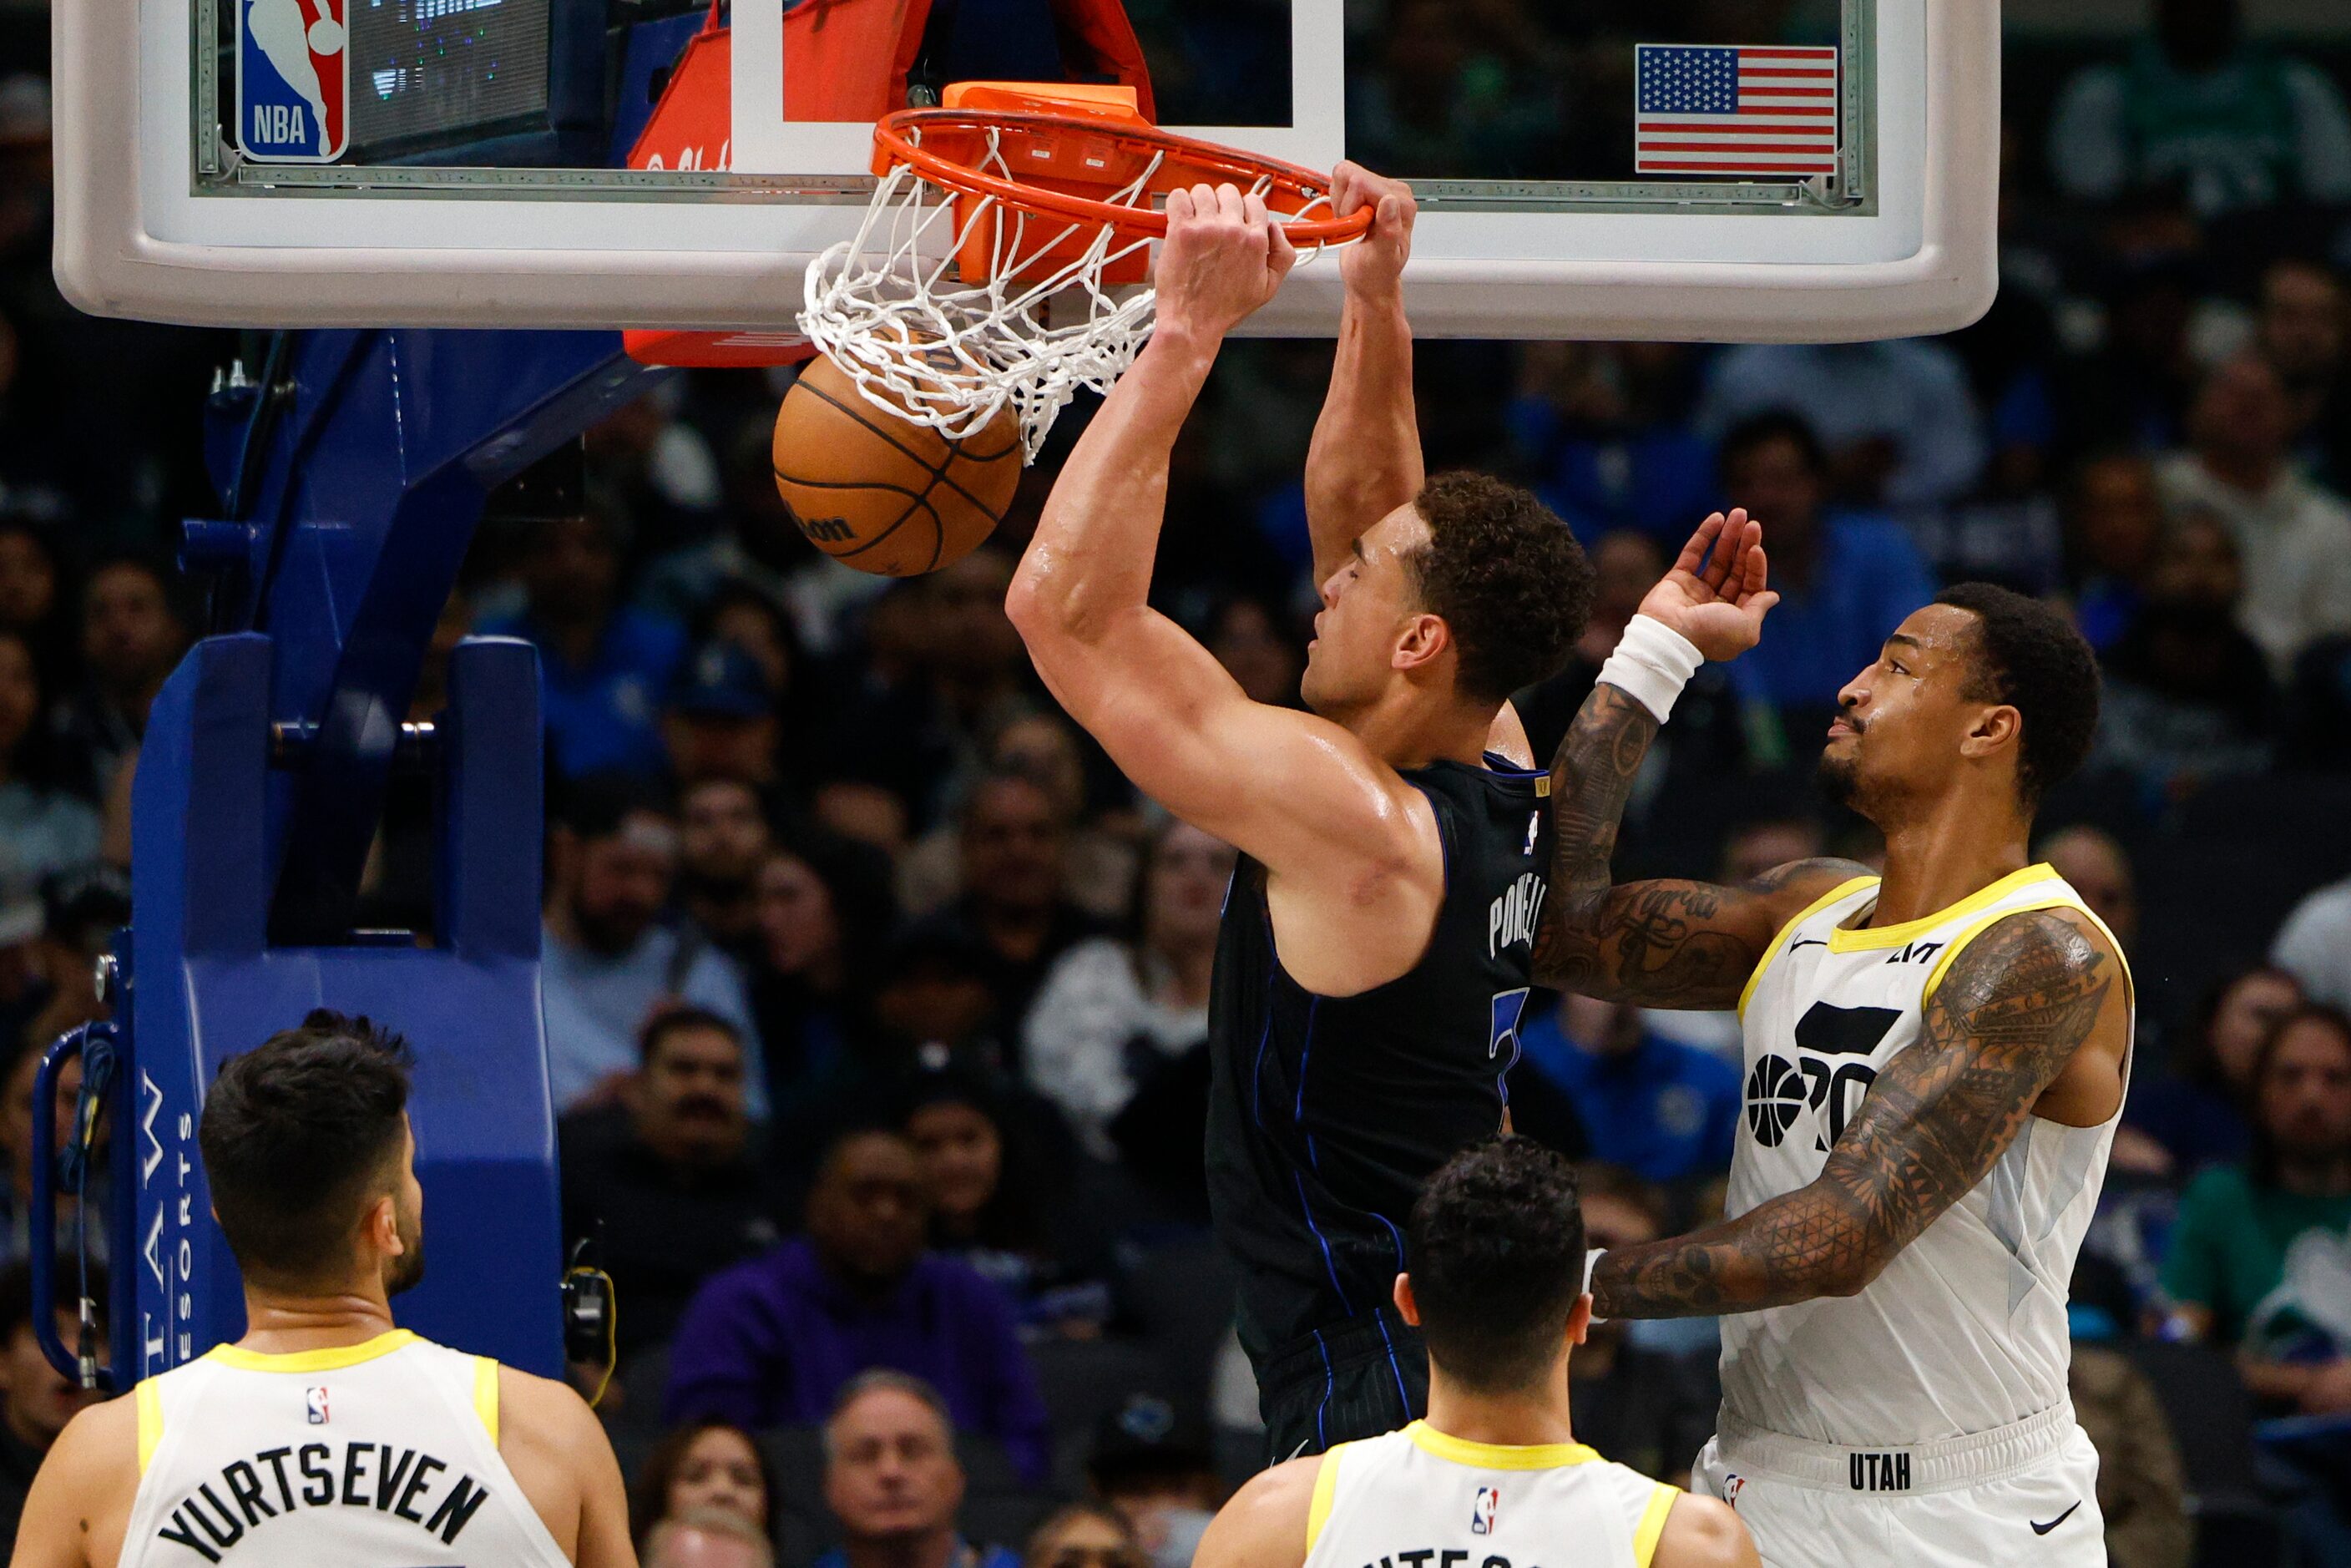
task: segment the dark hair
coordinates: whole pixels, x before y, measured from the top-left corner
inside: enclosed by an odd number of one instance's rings
[[[1429,479],[1413,503],[1430,530],[1430,542],[1405,558],[1424,606],[1447,622],[1458,654],[1458,687],[1472,699],[1498,702],[1559,672],[1587,623],[1594,591],[1594,571],[1567,526],[1531,492],[1484,475],[1456,471]]]
[[[768,1451],[748,1431],[721,1417],[706,1416],[676,1426],[664,1434],[647,1454],[632,1484],[629,1496],[632,1534],[641,1545],[651,1529],[666,1516],[669,1492],[690,1449],[704,1433],[716,1429],[733,1431],[743,1437],[754,1455],[762,1481],[767,1511],[763,1524],[771,1538],[775,1532],[778,1498],[777,1479]]]
[[[1000,1073],[978,1062],[952,1059],[936,1066],[917,1064],[897,1086],[898,1132],[914,1144],[914,1121],[922,1111],[938,1105],[959,1105],[982,1116],[995,1131],[1000,1150],[997,1186],[975,1217],[975,1231],[967,1237],[950,1236],[945,1228],[946,1218],[934,1204],[931,1218],[932,1245],[946,1249],[980,1245],[995,1251],[1036,1256],[1046,1249],[1038,1215],[1046,1177],[1043,1160],[1017,1103],[1018,1089]]]
[[[1432,1176],[1410,1213],[1407,1235],[1408,1272],[1429,1357],[1446,1375],[1478,1392],[1501,1392],[1520,1388],[1540,1378],[1560,1353],[1566,1322],[1581,1292],[1586,1243],[1574,1169],[1562,1156],[1525,1136],[1504,1135],[1458,1154]]]
[[[2073,775],[2086,758],[2096,730],[2100,706],[2100,675],[2095,657],[2085,639],[2062,613],[2040,601],[1997,585],[1970,581],[1942,591],[1933,602],[1966,611],[1978,618],[1976,676],[1966,695],[1972,700],[1991,700],[2016,707],[2022,721],[2017,771],[2018,789],[2027,810],[2035,809],[2048,789]]]
[[[401,1148],[411,1058],[404,1040],[370,1020],[320,1009],[308,1013],[300,1027],[282,1031],[223,1064],[204,1103],[198,1135],[209,1188],[222,1230],[241,1270],[291,1283],[317,1281],[339,1268],[360,1209],[383,1193]]]
[[[1734,423],[1719,440],[1717,457],[1718,470],[1726,477],[1732,467],[1761,447],[1777,441],[1793,444],[1808,471],[1816,477],[1825,476],[1828,468],[1827,452],[1812,423],[1801,414],[1788,408],[1771,408],[1750,415]]]
[[[641,1061],[650,1067],[661,1047],[672,1035],[688,1030],[702,1030],[720,1033],[741,1048],[744,1044],[743,1031],[737,1023],[709,1009],[695,1006],[681,1006],[656,1011],[641,1029],[638,1040]]]
[[[1053,1537],[1079,1520],[1092,1520],[1112,1530],[1120,1539],[1122,1550],[1139,1563],[1144,1560],[1133,1525],[1118,1509],[1107,1501],[1087,1499],[1067,1503],[1051,1512],[1029,1532],[1019,1557],[1023,1568],[1050,1568],[1050,1559],[1042,1555],[1045,1545]]]
[[[30,1260],[19,1258],[0,1265],[0,1346],[35,1321]],[[88,1292],[98,1304],[99,1326],[103,1329],[108,1297],[106,1271],[103,1263],[92,1259],[86,1264]],[[77,1261],[71,1255],[60,1255],[54,1276],[61,1295],[56,1304],[58,1308],[70,1308],[73,1300],[65,1282],[75,1278]]]
[[[617,835],[630,817],[643,813],[673,818],[675,811],[664,793],[650,783],[634,776],[615,772],[595,772],[562,784],[554,803],[553,821],[586,842]]]
[[[2231,1083],[2210,1037],[2231,993],[2242,984],[2258,977],[2283,980],[2294,988],[2299,1007],[2304,992],[2299,978],[2287,970],[2267,962],[2242,962],[2225,972],[2202,993],[2188,1021],[2184,1050],[2174,1069],[2181,1078],[2203,1086],[2236,1103],[2241,1100],[2241,1087]]]
[[[11,775],[43,792],[57,787],[60,771],[56,739],[48,721],[50,699],[56,695],[51,668],[44,662],[40,650],[27,632],[18,628],[0,627],[0,643],[14,643],[24,651],[35,686],[34,710],[26,732],[4,760]]]
[[[2248,1166],[2254,1183],[2265,1186],[2277,1186],[2282,1160],[2275,1138],[2263,1118],[2261,1103],[2266,1082],[2288,1034],[2298,1026],[2315,1022],[2333,1031],[2347,1053],[2351,1055],[2351,1016],[2333,1006],[2306,1002],[2281,1016],[2264,1037],[2256,1053],[2247,1085],[2246,1106],[2252,1135]]]

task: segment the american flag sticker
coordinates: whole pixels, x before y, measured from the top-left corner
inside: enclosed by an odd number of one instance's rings
[[[1800,179],[1837,171],[1840,58],[1834,47],[1658,45],[1636,45],[1635,172],[1686,175],[1782,175]]]

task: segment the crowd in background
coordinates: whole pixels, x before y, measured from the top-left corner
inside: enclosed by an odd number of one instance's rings
[[[550,518],[492,509],[437,636],[414,716],[436,710],[446,652],[468,632],[528,638],[542,656],[549,798],[543,983],[567,1224],[618,1283],[619,1365],[602,1399],[652,1555],[840,1568],[1182,1568],[1214,1504],[1262,1458],[1201,1176],[1208,973],[1232,850],[1141,800],[1040,688],[1002,608],[1014,561],[1086,409],[1069,412],[992,542],[930,577],[885,581],[828,563],[801,539],[768,478],[769,431],[788,372],[684,374],[588,434],[583,505]],[[1666,556],[1709,508],[1739,503],[1765,521],[1780,604],[1756,653],[1698,675],[1648,761],[1626,819],[1619,873],[1742,877],[1824,850],[1870,860],[1868,830],[1818,805],[1807,775],[1839,687],[1940,583],[1989,579],[2066,604],[2102,657],[2106,704],[2092,768],[2047,803],[2042,849],[2123,939],[2142,1009],[2130,1107],[2074,1296],[2074,1401],[2104,1456],[2100,1497],[2120,1568],[2351,1558],[2351,36],[2292,48],[2244,34],[2228,0],[2161,0],[2136,42],[2011,54],[1998,303],[1948,339],[1822,346],[1424,342],[1416,375],[1430,465],[1489,468],[1537,489],[1598,565],[1596,615],[1566,671],[1518,700],[1545,757]],[[0,89],[0,1039],[11,1051],[0,1110],[0,1509],[21,1490],[77,1397],[33,1352],[26,1252],[33,1048],[91,1014],[87,964],[127,911],[128,789],[149,704],[201,622],[168,554],[177,519],[208,511],[196,411],[235,338],[79,318],[47,281],[45,60],[15,49]],[[1328,340],[1230,344],[1177,450],[1155,594],[1260,701],[1293,703],[1312,607],[1300,472],[1332,355]],[[1671,1233],[1718,1213],[1743,1098],[1735,1018],[1650,1013],[1572,997],[1531,1009],[1512,1089],[1518,1125],[1583,1159],[1586,1223],[1596,1244]],[[1533,0],[1357,6],[1356,152],[1403,172],[1457,171],[1461,148],[1588,147],[1582,99],[1530,78],[1600,72],[1631,30],[1611,7],[1532,44]],[[1578,1434],[1614,1458],[1674,1479],[1712,1427],[1712,1326],[1607,1323],[1573,1360]],[[430,927],[429,801],[395,799],[371,868],[367,925]],[[1687,6],[1686,37],[1811,37],[1800,7]]]

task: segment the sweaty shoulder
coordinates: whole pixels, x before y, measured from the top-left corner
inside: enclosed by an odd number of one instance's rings
[[[1309,1552],[1308,1531],[1317,1479],[1326,1460],[1323,1455],[1287,1461],[1252,1478],[1227,1502],[1205,1532],[1195,1556],[1196,1568],[1300,1568]]]
[[[48,1451],[26,1500],[11,1563],[21,1568],[80,1568],[88,1563],[113,1563],[119,1558],[140,1480],[138,1399],[126,1396],[85,1409],[72,1418]]]
[[[1651,1559],[1652,1568],[1760,1568],[1760,1558],[1745,1526],[1729,1507],[1710,1496],[1685,1495],[1676,1499]]]
[[[580,1562],[580,1545],[600,1493],[609,1490],[617,1495],[621,1481],[608,1438],[586,1402],[569,1385],[498,1364],[495,1434],[497,1448],[529,1504],[566,1554]]]

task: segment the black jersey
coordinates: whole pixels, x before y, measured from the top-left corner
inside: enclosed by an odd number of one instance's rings
[[[1497,1132],[1506,1105],[1505,1074],[1518,1055],[1517,1026],[1530,990],[1532,934],[1543,893],[1548,841],[1548,778],[1489,757],[1490,769],[1448,761],[1403,774],[1432,804],[1446,858],[1445,893],[1426,954],[1403,977],[1353,998],[1310,994],[1285,972],[1276,956],[1261,862],[1241,858],[1224,908],[1210,1002],[1212,1082],[1206,1166],[1217,1233],[1241,1267],[1241,1342],[1259,1368],[1345,1320],[1385,1307],[1404,1260],[1403,1223],[1426,1178],[1456,1152]]]

